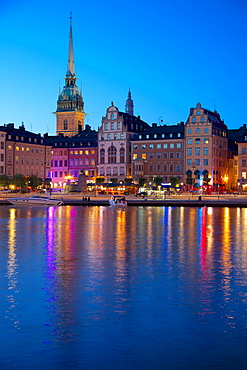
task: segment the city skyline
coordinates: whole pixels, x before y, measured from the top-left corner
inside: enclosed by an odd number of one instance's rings
[[[39,5],[27,0],[20,3],[12,1],[0,5],[1,13],[1,44],[2,54],[1,63],[2,79],[0,124],[13,122],[17,128],[23,121],[27,130],[43,133],[55,134],[56,122],[55,114],[59,87],[63,88],[67,65],[69,32],[69,16],[71,11],[73,18],[73,35],[77,86],[82,90],[86,114],[85,123],[97,130],[107,109],[113,101],[120,111],[124,111],[129,87],[134,101],[134,113],[150,124],[154,122],[173,125],[180,121],[186,121],[189,115],[189,110],[199,102],[206,108],[212,110],[217,109],[228,128],[237,128],[246,123],[242,108],[246,102],[246,92],[245,87],[247,83],[246,65],[247,53],[245,49],[247,5],[242,1],[229,2],[217,0],[207,2],[206,6],[201,2],[191,1],[186,5],[180,0],[171,4],[166,1],[154,1],[151,8],[149,2],[129,1],[118,3],[109,0],[103,4],[99,1],[90,4],[76,3],[68,7],[66,2],[54,0],[50,2],[46,0]]]

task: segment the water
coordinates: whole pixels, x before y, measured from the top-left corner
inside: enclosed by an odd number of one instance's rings
[[[118,211],[105,207],[41,207],[19,208],[1,206],[0,211],[0,247],[1,337],[0,369],[210,369],[246,369],[247,359],[247,209],[234,208],[128,207],[127,211]]]

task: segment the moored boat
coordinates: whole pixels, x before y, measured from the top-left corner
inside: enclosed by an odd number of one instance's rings
[[[64,204],[62,200],[60,199],[56,199],[48,197],[42,196],[32,196],[30,197],[23,197],[11,198],[7,198],[8,201],[13,205],[39,205],[54,206],[58,206]]]
[[[110,206],[112,207],[123,208],[127,207],[127,201],[125,197],[126,196],[112,196],[110,200],[109,201]]]

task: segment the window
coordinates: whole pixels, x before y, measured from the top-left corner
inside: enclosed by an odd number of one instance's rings
[[[192,134],[192,128],[188,128],[188,134]]]
[[[181,148],[181,143],[177,143],[176,146],[176,148]]]
[[[107,134],[107,140],[111,140],[111,134]]]
[[[201,132],[200,128],[196,128],[196,133],[200,133]]]
[[[101,176],[105,174],[104,168],[102,166],[100,169],[100,174]]]
[[[157,134],[154,134],[154,138],[157,138]]]
[[[157,149],[161,149],[161,144],[158,144],[156,145]]]
[[[118,138],[118,136],[115,132],[114,134],[114,140],[117,140]]]
[[[151,174],[154,170],[154,168],[153,164],[150,164],[149,167],[149,171]]]
[[[208,159],[204,159],[203,162],[204,166],[208,166]]]
[[[204,133],[209,133],[209,128],[207,127],[204,128]]]
[[[132,156],[133,160],[135,160],[137,159],[137,154],[133,154],[133,158]]]
[[[170,172],[173,172],[174,170],[174,165],[172,163],[170,166]]]
[[[111,114],[111,118],[113,121],[114,117],[114,113]]]
[[[161,172],[161,165],[159,164],[157,164],[156,169],[157,172]]]
[[[164,171],[165,173],[168,172],[168,166],[165,164],[163,168],[164,168]]]
[[[201,118],[201,122],[204,123],[205,122],[205,118],[202,116]]]
[[[179,159],[181,158],[181,152],[177,152],[176,154],[176,158]]]
[[[168,148],[168,144],[163,144],[163,148],[166,149]]]
[[[196,159],[195,161],[195,165],[198,166],[200,166],[200,159]]]
[[[133,149],[136,149],[134,150],[138,149],[138,145],[136,144],[134,144],[133,147]]]
[[[104,140],[104,135],[101,135],[101,140]]]
[[[105,150],[104,149],[100,149],[100,164],[104,164],[105,162]]]
[[[120,127],[120,122],[117,122],[117,128],[118,130],[122,127]]]
[[[4,142],[1,142],[1,149],[4,149]]]
[[[156,157],[157,159],[161,159],[161,153],[156,153]]]
[[[176,166],[176,172],[181,172],[181,166],[182,165],[178,164]]]
[[[146,137],[146,139],[149,139],[149,134],[147,134]]]
[[[149,159],[154,159],[154,154],[153,153],[149,153]]]
[[[108,163],[116,163],[116,154],[117,152],[115,147],[114,146],[110,146],[108,149]]]
[[[172,152],[170,152],[170,159],[173,159],[174,157],[174,153]]]
[[[141,156],[141,158],[145,160],[146,158],[147,160],[147,157],[145,153],[144,152]]]
[[[163,158],[166,159],[168,158],[168,153],[164,152],[166,153],[163,153]]]
[[[120,152],[119,150],[120,156],[120,163],[125,163],[125,149],[124,148],[120,148]]]
[[[114,130],[114,123],[111,123],[111,130]]]
[[[204,144],[209,144],[209,139],[207,138],[202,139],[204,140]]]
[[[153,143],[152,145],[151,143],[149,146],[150,149],[153,149],[154,147]]]
[[[192,166],[192,161],[193,160],[189,159],[187,161],[187,166]]]
[[[195,123],[196,123],[196,117],[192,117],[192,122]]]
[[[113,175],[118,175],[118,168],[117,167],[113,167]]]
[[[192,155],[192,148],[187,148],[187,154],[188,156]]]
[[[120,138],[123,139],[125,138],[125,134],[123,133],[121,133]]]
[[[208,155],[209,153],[209,148],[208,147],[204,147],[203,149],[203,153],[204,155]]]
[[[170,148],[174,148],[174,143],[170,143]]]
[[[195,154],[196,156],[200,156],[200,148],[195,148]]]
[[[142,144],[142,149],[146,149],[146,144]]]
[[[195,140],[195,144],[198,145],[200,145],[200,138],[196,138]]]
[[[68,121],[66,120],[64,120],[63,124],[63,128],[64,130],[68,130]]]
[[[246,154],[246,147],[242,147],[242,154]]]
[[[120,175],[125,175],[125,168],[124,167],[120,167]]]
[[[246,159],[243,159],[242,162],[242,167],[246,167]]]

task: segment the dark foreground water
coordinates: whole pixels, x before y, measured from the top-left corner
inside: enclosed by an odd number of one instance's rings
[[[106,207],[50,207],[15,208],[11,207],[0,207],[0,290],[1,294],[0,353],[0,369],[217,369],[246,369],[247,365],[247,209],[212,208],[128,207],[127,211],[116,211]]]

